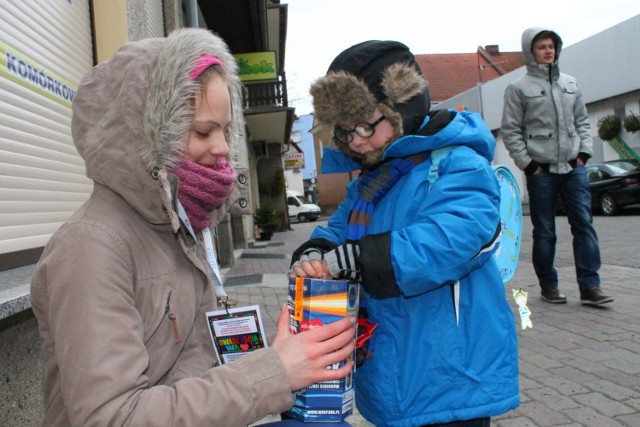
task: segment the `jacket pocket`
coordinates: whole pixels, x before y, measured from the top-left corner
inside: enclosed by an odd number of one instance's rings
[[[523,136],[530,137],[529,133],[543,130],[553,129],[555,125],[550,109],[554,108],[550,92],[552,87],[544,87],[535,85],[523,88],[523,101],[525,108],[525,112],[522,121],[523,128],[528,132]],[[545,132],[547,135],[549,132]]]
[[[144,343],[147,344],[157,335],[166,335],[167,328],[163,327],[165,323],[169,327],[169,322],[173,323],[170,317],[173,313],[171,307],[171,299],[177,299],[177,291],[169,287],[163,287],[156,292],[153,292],[153,296],[148,294],[149,298],[141,309],[141,314],[143,319],[144,329]],[[170,326],[175,327],[175,325]]]
[[[546,89],[539,86],[531,86],[523,88],[522,92],[527,101],[535,100],[536,98],[540,98],[544,97],[548,93]]]
[[[576,94],[578,89],[576,83],[572,81],[559,81],[559,86],[564,94],[572,95]]]
[[[526,130],[526,140],[535,140],[545,142],[553,137],[553,133],[550,129],[542,128],[531,128]]]

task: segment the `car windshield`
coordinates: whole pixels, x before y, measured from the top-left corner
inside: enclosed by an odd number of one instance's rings
[[[617,167],[623,169],[627,171],[632,171],[640,169],[640,162],[633,160],[615,160],[617,161],[612,161],[606,162],[606,164],[612,166]]]
[[[606,168],[602,168],[607,172],[608,172],[610,176],[617,176],[624,175],[628,173],[628,170],[626,170],[620,167],[609,164],[608,164]]]

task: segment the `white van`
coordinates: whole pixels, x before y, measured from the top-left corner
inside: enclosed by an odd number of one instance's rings
[[[309,221],[316,221],[321,215],[321,208],[315,204],[309,203],[305,196],[301,193],[295,190],[287,190],[287,196],[288,214],[290,219],[296,219],[300,222]]]

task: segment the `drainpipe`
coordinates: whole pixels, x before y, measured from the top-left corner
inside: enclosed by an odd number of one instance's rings
[[[479,107],[479,112],[482,118],[484,119],[483,99],[482,94],[482,89],[483,83],[478,81],[477,86],[478,101]]]
[[[198,16],[198,9],[197,0],[183,0],[182,5],[186,15],[187,21],[187,27],[199,27]]]

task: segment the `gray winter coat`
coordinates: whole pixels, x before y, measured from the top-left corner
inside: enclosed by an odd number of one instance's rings
[[[276,352],[270,348],[256,351],[235,362],[214,368],[215,356],[204,313],[219,308],[207,273],[202,242],[197,242],[181,227],[176,210],[177,179],[166,167],[176,163],[178,153],[184,150],[192,117],[195,86],[188,74],[202,53],[220,57],[228,74],[232,103],[232,122],[226,136],[233,154],[242,138],[243,120],[235,60],[221,40],[206,30],[192,29],[178,31],[164,39],[149,39],[124,45],[111,59],[95,67],[82,79],[73,106],[72,134],[77,148],[86,163],[87,176],[94,181],[94,191],[88,200],[51,239],[36,269],[31,286],[32,305],[43,341],[45,426],[242,426],[289,408],[293,402],[286,372]],[[240,201],[241,186],[238,182],[226,204],[212,213],[213,227]]]
[[[557,62],[562,48],[562,41],[556,33],[556,57],[553,64],[537,64],[531,51],[533,38],[544,28],[531,28],[524,31],[522,38],[522,51],[527,69],[527,73],[509,85],[504,93],[504,104],[501,128],[501,134],[505,145],[516,165],[528,175],[534,172],[540,166],[548,172],[560,174],[569,173],[575,166],[576,159],[580,157],[585,163],[592,155],[592,140],[588,114],[575,78],[560,72]]]

